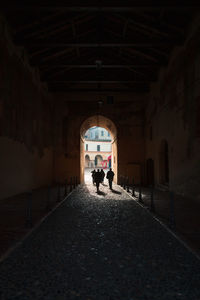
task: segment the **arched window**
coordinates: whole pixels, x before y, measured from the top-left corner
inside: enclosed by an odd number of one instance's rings
[[[102,156],[100,155],[96,155],[95,158],[95,166],[99,168],[102,167],[102,164],[101,164],[103,160]]]
[[[85,168],[91,167],[90,166],[90,159],[89,155],[85,155]]]

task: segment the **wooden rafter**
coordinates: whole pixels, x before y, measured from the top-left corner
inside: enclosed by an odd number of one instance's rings
[[[73,22],[76,23],[80,23],[84,22],[93,18],[92,16],[88,16],[87,14],[83,14],[69,19],[65,19],[64,21],[57,23],[52,24],[44,27],[45,28],[40,29],[29,34],[25,35],[25,38],[34,38],[32,37],[43,38],[48,37],[59,33],[71,27]],[[87,15],[87,18],[83,18],[86,17]]]
[[[145,5],[141,6],[132,5],[128,6],[65,6],[44,6],[36,5],[32,6],[28,5],[11,5],[11,6],[4,4],[6,5],[2,5],[2,9],[5,11],[32,11],[30,12],[39,11],[44,11],[49,12],[49,11],[78,12],[124,12],[145,11],[161,11],[159,10],[164,9],[167,11],[180,11],[199,10],[199,5],[170,5],[172,6],[166,5],[161,6],[159,5],[153,6],[149,6]]]
[[[57,52],[48,56],[46,56],[40,61],[42,62],[46,62],[52,59],[54,59],[60,56],[62,56],[74,50],[72,49],[74,48],[70,48],[66,49],[62,51]]]

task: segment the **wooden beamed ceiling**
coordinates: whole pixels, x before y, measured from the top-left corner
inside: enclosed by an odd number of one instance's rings
[[[159,6],[159,1],[152,1],[153,5],[147,5],[142,1],[115,1],[115,5],[110,5],[105,1],[84,1],[84,7],[80,1],[57,1],[56,6],[36,4],[28,6],[25,1],[19,5],[5,5],[0,9],[6,17],[10,25],[14,41],[17,45],[24,46],[28,54],[31,65],[39,67],[42,81],[47,82],[50,91],[103,91],[128,91],[147,92],[151,83],[156,80],[160,68],[167,65],[170,54],[174,47],[182,45],[185,40],[188,27],[193,17],[199,10],[199,6],[170,4],[164,1],[163,6]]]

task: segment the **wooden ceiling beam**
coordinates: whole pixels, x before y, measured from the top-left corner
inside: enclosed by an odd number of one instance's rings
[[[103,69],[121,69],[138,68],[145,68],[143,69],[157,67],[159,66],[155,64],[144,64],[132,65],[126,64],[128,65],[122,64],[110,64],[106,65],[102,64],[101,67]],[[85,65],[73,64],[54,64],[53,63],[52,68],[59,68],[82,69],[95,69],[97,68],[96,64]]]
[[[45,62],[60,56],[62,56],[68,53],[73,51],[75,49],[73,48],[69,48],[67,49],[66,49],[62,51],[57,52],[48,56],[45,56],[41,61],[41,62]]]
[[[110,93],[127,93],[142,92],[147,92],[149,91],[149,87],[148,86],[129,88],[101,88],[101,90],[100,90],[97,88],[72,88],[64,87],[64,85],[61,89],[60,87],[58,88],[50,86],[49,87],[49,91],[52,92],[63,92],[61,91],[70,92],[84,92],[88,93],[92,92],[103,93],[105,92]]]
[[[2,10],[7,11],[29,11],[33,12],[35,11],[40,12],[44,11],[45,12],[53,11],[72,12],[126,12],[128,13],[134,11],[160,11],[163,9],[167,11],[186,11],[193,10],[195,11],[200,9],[199,5],[185,5],[181,4],[183,5],[159,6],[160,5],[154,6],[144,6],[146,5],[140,6],[135,5],[127,6],[49,6],[42,6],[36,5],[32,6],[24,5],[9,5],[11,6],[2,5]]]
[[[116,42],[88,42],[82,42],[84,43],[76,42],[73,43],[67,42],[48,41],[44,41],[42,38],[41,41],[37,40],[35,40],[31,41],[31,46],[37,47],[62,48],[76,48],[74,47],[83,48],[96,48],[100,47],[105,48],[114,48],[123,47],[127,48],[144,47],[142,48],[156,47],[160,46],[165,47],[173,44],[173,42],[171,41],[164,41],[158,42],[160,41],[140,42],[126,42],[122,41]],[[26,42],[23,42],[24,46],[26,45]],[[18,43],[19,45],[19,40]]]
[[[137,22],[131,18],[129,17],[127,18],[118,14],[115,14],[115,17],[120,19],[124,21],[122,22],[126,22],[128,21],[129,23],[134,25],[134,29],[136,25],[138,28],[142,28],[144,30],[148,33],[155,36],[156,35],[162,36],[168,38],[172,37],[171,36],[170,34],[164,31],[162,31],[155,27],[151,24],[145,24],[141,22]]]
[[[54,84],[69,84],[73,83],[80,84],[119,84],[121,83],[140,84],[146,83],[147,84],[153,80],[59,80],[54,80],[56,81],[51,81],[47,82],[51,85]]]
[[[39,18],[38,18],[34,21],[25,25],[21,25],[15,28],[14,29],[15,33],[18,33],[25,30],[32,28],[36,26],[41,25],[41,23],[46,22],[62,14],[64,12],[58,11],[54,14],[50,15],[49,15],[45,17]]]
[[[65,19],[64,21],[57,23],[56,22],[53,24],[48,26],[44,26],[43,28],[26,35],[25,34],[25,38],[31,38],[35,37],[40,38],[48,37],[49,36],[54,35],[61,32],[62,31],[66,30],[71,27],[73,22],[76,23],[80,23],[84,22],[93,18],[93,16],[88,16],[88,14],[82,14],[75,17],[69,19]],[[87,19],[85,18],[87,15]]]
[[[156,62],[154,63],[158,63],[158,60],[154,57],[150,55],[143,52],[144,51],[140,51],[133,49],[127,48],[126,51],[128,51],[130,54],[130,52],[137,56],[139,56],[151,61]]]

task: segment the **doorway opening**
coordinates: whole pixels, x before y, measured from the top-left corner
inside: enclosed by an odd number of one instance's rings
[[[153,159],[149,158],[148,160],[147,158],[146,165],[146,182],[148,186],[154,186],[154,163]]]
[[[82,125],[80,131],[80,174],[81,182],[90,183],[92,182],[91,171],[99,169],[104,169],[105,174],[109,168],[112,168],[115,174],[114,181],[117,182],[117,166],[118,162],[117,155],[117,133],[116,128],[113,122],[109,119],[103,116],[97,115],[86,119]]]

